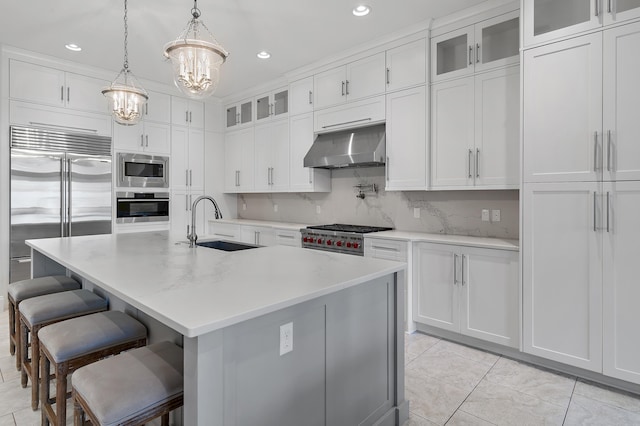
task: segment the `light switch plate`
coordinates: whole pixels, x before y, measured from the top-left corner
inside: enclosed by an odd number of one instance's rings
[[[501,218],[501,211],[497,209],[491,211],[491,221],[494,222],[500,222]]]
[[[414,210],[413,214],[414,218],[420,218],[420,208],[418,207],[416,208],[414,208]]]
[[[274,212],[278,212],[278,205],[276,204],[275,203],[273,207],[274,211]]]
[[[316,214],[321,214],[321,208],[318,204],[316,207]]]
[[[280,326],[280,356],[281,356],[293,350],[293,324],[294,323],[290,322]]]
[[[482,209],[481,218],[483,222],[489,222],[490,220],[490,213],[489,209]]]

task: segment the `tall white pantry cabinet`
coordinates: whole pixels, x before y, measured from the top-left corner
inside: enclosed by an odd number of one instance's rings
[[[640,97],[640,22],[610,25],[613,21],[605,15],[592,32],[525,50],[523,54],[523,184],[522,207],[523,319],[523,348],[526,352],[635,383],[640,384],[640,344],[637,327],[640,322],[640,288],[634,267],[640,234],[640,109],[637,102]],[[534,37],[527,28],[544,28],[532,25],[531,2],[524,1],[525,42],[545,41],[547,36]]]

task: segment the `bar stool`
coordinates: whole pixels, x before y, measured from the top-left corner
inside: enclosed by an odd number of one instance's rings
[[[26,387],[29,377],[32,384],[32,409],[37,410],[39,402],[39,362],[40,352],[38,332],[44,326],[72,318],[107,310],[108,301],[88,290],[81,289],[35,297],[22,302],[20,311],[21,355],[21,379],[22,388]],[[28,348],[29,336],[31,337],[31,358],[29,358]]]
[[[129,351],[113,357],[105,359],[78,369],[73,375],[74,425],[84,425],[86,415],[94,426],[139,425],[161,416],[163,426],[169,426],[169,412],[183,405],[183,350],[174,344],[166,341]]]
[[[116,355],[126,350],[141,347],[146,344],[146,335],[147,331],[144,325],[126,314],[118,311],[107,311],[62,321],[42,328],[38,333],[41,354],[40,358],[41,362],[40,366],[41,380],[40,396],[42,416],[42,425],[47,425],[51,423],[57,426],[62,426],[66,424],[66,399],[72,395],[67,393],[67,376],[77,369],[111,355]],[[55,373],[56,383],[56,392],[54,398],[50,398],[51,372],[51,364]],[[56,402],[56,409],[51,405]]]
[[[20,321],[19,306],[22,301],[33,297],[65,291],[80,289],[82,285],[70,277],[62,276],[49,276],[45,277],[24,280],[12,283],[8,287],[9,323],[10,351],[11,355],[16,354],[16,367],[19,371],[21,367],[20,338]]]

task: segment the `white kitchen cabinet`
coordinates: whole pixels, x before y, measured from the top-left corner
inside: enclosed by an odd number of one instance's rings
[[[301,233],[302,232],[288,229],[280,229],[274,228],[275,245],[281,245],[295,247],[302,247],[302,240]]]
[[[171,96],[166,94],[147,90],[149,98],[145,105],[143,121],[147,122],[151,121],[156,123],[171,124]]]
[[[314,111],[314,131],[318,133],[334,131],[346,128],[350,128],[358,126],[367,126],[373,124],[384,122],[386,117],[385,112],[386,99],[384,95],[373,97],[354,102],[329,108]]]
[[[289,107],[290,115],[292,116],[305,113],[313,112],[313,76],[290,83],[289,88]]]
[[[276,244],[275,233],[273,228],[257,226],[241,225],[241,240],[246,243],[251,244],[262,246],[272,246]]]
[[[517,252],[512,251],[419,242],[414,245],[414,291],[415,305],[414,318],[417,322],[499,344],[517,348],[519,344],[519,269]]]
[[[213,237],[231,241],[242,242],[241,230],[241,226],[237,224],[226,223],[222,223],[217,221],[209,221],[209,234]]]
[[[474,188],[499,189],[518,188],[519,181],[519,67],[508,67],[469,77],[448,81],[432,85],[432,96],[431,189],[464,189]]]
[[[172,96],[171,99],[171,122],[173,125],[188,126],[193,128],[204,129],[204,104],[203,102]]]
[[[273,119],[284,118],[288,115],[289,109],[288,88],[286,87],[254,97],[255,99],[256,123],[262,122]]]
[[[387,94],[386,99],[386,190],[425,190],[427,186],[428,167],[427,156],[427,141],[426,137],[427,125],[427,102],[425,85],[414,88]]]
[[[122,152],[143,152],[153,154],[169,155],[171,151],[171,134],[170,125],[161,123],[149,122],[144,121],[134,126],[126,126],[114,124],[113,129],[113,142],[116,150]]]
[[[571,182],[567,183],[541,183],[525,184],[523,198],[523,333],[523,350],[528,353],[578,367],[598,372],[602,371],[602,294],[603,289],[602,260],[602,196],[599,182]]]
[[[187,236],[190,231],[192,215],[192,204],[195,199],[205,193],[199,192],[172,191],[171,197],[170,226],[170,233],[176,237],[184,237],[180,240],[186,240]],[[207,234],[205,215],[205,201],[201,201],[197,207],[196,224],[196,232],[199,237]],[[189,225],[189,231],[187,227]]]
[[[289,186],[289,124],[288,120],[280,120],[255,126],[254,142],[255,146],[255,191],[270,192],[286,191]]]
[[[519,62],[519,11],[513,11],[481,22],[436,36],[431,39],[431,63],[433,64],[431,72],[431,81],[435,82],[447,79],[463,77],[481,71],[515,64]]]
[[[603,270],[603,374],[634,383],[640,384],[640,344],[637,327],[640,322],[640,310],[637,305],[640,300],[640,286],[638,286],[637,261],[638,233],[640,229],[640,182],[628,182],[605,183],[603,190],[603,207],[604,211],[603,226],[604,244],[603,253],[604,257]]]
[[[171,147],[170,176],[171,186],[172,190],[179,191],[200,192],[204,191],[204,130],[178,126],[174,126],[171,133]]]
[[[331,174],[330,170],[314,168],[304,167],[304,158],[314,141],[313,116],[312,112],[304,114],[290,116],[289,121],[289,152],[290,158],[289,163],[290,167],[289,178],[289,190],[295,192],[331,192]]]
[[[604,31],[603,90],[603,134],[602,151],[604,180],[608,181],[635,180],[640,180],[640,144],[638,138],[640,134],[640,124],[638,102],[640,98],[640,56],[638,48],[640,44],[640,23],[633,23]],[[613,3],[620,5],[619,1]]]
[[[19,124],[29,126],[48,127],[63,131],[84,132],[101,135],[112,136],[112,119],[110,115],[94,113],[68,109],[29,102],[25,102],[14,100],[9,100],[9,119],[11,124]]]
[[[364,253],[365,257],[403,262],[407,263],[407,268],[404,275],[405,293],[405,331],[411,333],[416,330],[415,323],[413,319],[413,290],[412,243],[408,240],[400,240],[384,238],[377,238],[365,233],[364,242]]]
[[[225,133],[225,192],[230,193],[234,193],[252,191],[254,187],[254,128],[250,127]]]
[[[248,99],[231,105],[227,105],[225,109],[225,125],[227,129],[233,129],[252,124],[254,120],[253,113],[253,99]]]
[[[523,178],[525,182],[595,181],[600,178],[602,161],[602,35],[597,33],[528,50],[524,54],[523,129],[524,169]]]
[[[314,75],[314,90],[315,94],[314,109],[319,109],[384,93],[386,84],[385,53],[376,54]]]
[[[562,1],[548,0],[524,0],[523,5],[523,22],[524,42],[525,46],[529,46],[565,38],[590,30],[640,17],[640,1],[636,0],[566,0]]]
[[[426,83],[427,63],[427,43],[426,39],[420,39],[415,41],[386,51],[386,91],[389,92],[399,90]]]
[[[10,59],[9,63],[10,83],[9,96],[13,99],[34,102],[40,104],[67,108],[89,112],[108,114],[109,110],[107,100],[100,91],[109,86],[109,81],[99,79],[57,69],[16,60]]]

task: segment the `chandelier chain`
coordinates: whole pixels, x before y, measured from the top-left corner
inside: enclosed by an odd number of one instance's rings
[[[126,72],[127,70],[128,72],[128,50],[127,46],[128,36],[128,29],[127,8],[127,0],[124,0],[124,6],[125,10],[124,17],[124,62],[123,66]]]
[[[191,13],[194,18],[194,19],[198,19],[201,15],[201,13],[197,6],[197,0],[194,0],[194,6],[191,10]]]

